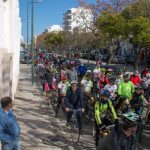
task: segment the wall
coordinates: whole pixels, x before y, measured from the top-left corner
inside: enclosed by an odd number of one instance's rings
[[[0,20],[2,20],[0,28],[0,56],[1,54],[0,61],[0,82],[1,86],[0,87],[0,91],[2,91],[5,89],[6,92],[1,93],[0,97],[9,95],[13,97],[14,97],[15,92],[17,87],[19,72],[19,65],[20,49],[21,29],[21,20],[19,16],[19,4],[18,0],[8,0],[5,2],[2,1],[4,0],[0,0]],[[7,78],[6,76],[7,73]]]

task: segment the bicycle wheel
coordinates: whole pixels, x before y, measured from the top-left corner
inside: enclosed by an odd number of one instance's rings
[[[142,122],[138,127],[137,134],[138,142],[141,143],[142,143],[142,139],[143,127]]]
[[[95,127],[95,122],[93,122],[92,129],[92,134],[94,138],[95,141],[95,136],[96,132]]]
[[[64,115],[66,116],[65,103],[65,98],[62,99],[61,107]]]
[[[76,122],[72,121],[70,122],[71,136],[73,143],[79,143],[80,137],[80,129],[76,127]]]
[[[91,115],[90,116],[90,111],[86,111],[83,116],[83,120],[86,124],[89,123]]]
[[[55,113],[57,110],[58,100],[56,96],[53,96],[50,101],[51,103],[51,105]]]

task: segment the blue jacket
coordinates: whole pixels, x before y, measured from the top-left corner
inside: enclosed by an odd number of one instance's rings
[[[20,128],[14,115],[12,111],[7,112],[9,113],[4,112],[2,108],[0,108],[0,140],[7,143],[10,143],[15,141],[18,140],[20,133]]]
[[[72,90],[71,89],[71,88],[67,90],[65,102],[65,106],[71,109],[78,109],[83,108],[83,94],[81,90],[79,89],[78,88],[75,94],[74,94]]]

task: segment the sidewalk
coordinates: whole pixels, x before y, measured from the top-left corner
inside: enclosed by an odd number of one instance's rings
[[[91,134],[83,136],[84,141],[83,139],[81,142],[78,147],[72,144],[70,136],[69,130],[65,125],[66,122],[64,118],[60,117],[55,119],[54,115],[53,110],[47,106],[47,103],[45,99],[41,94],[38,86],[36,85],[32,86],[31,77],[31,70],[30,66],[25,65],[21,65],[20,68],[21,68],[20,73],[20,80],[19,80],[17,92],[15,98],[15,114],[19,122],[19,124],[21,128],[21,144],[22,150],[74,150],[79,149],[77,150],[84,149],[93,149],[94,142],[93,138]],[[42,143],[43,139],[49,140],[48,141],[47,145]]]
[[[36,86],[32,86],[31,75],[31,69],[29,66],[25,65],[21,65],[20,76],[20,78],[18,86],[17,93],[15,98],[15,102],[16,114],[18,120],[21,128],[21,146],[23,150],[46,150],[55,149],[55,148],[59,150],[59,148],[57,147],[51,146],[47,146],[42,143],[42,138],[44,138],[48,136],[53,135],[52,130],[53,130],[51,124],[50,118],[46,115],[42,115],[43,113],[40,108],[40,104],[44,99],[39,91]]]

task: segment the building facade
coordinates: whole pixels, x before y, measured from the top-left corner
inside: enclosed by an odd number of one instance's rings
[[[1,22],[0,29],[0,97],[6,96],[10,96],[14,97],[17,86],[19,73],[19,66],[20,50],[21,30],[21,20],[19,16],[19,1],[17,0],[0,0],[0,18]]]
[[[61,25],[51,25],[53,26],[49,26],[45,31],[46,32],[58,32],[63,31],[63,29]]]
[[[65,31],[69,31],[74,32],[72,31],[77,30],[82,31],[83,30],[87,32],[90,32],[90,29],[93,24],[93,15],[91,10],[86,8],[80,7],[76,8],[72,8],[70,9],[64,14],[64,18],[63,18],[64,20],[63,27]]]

